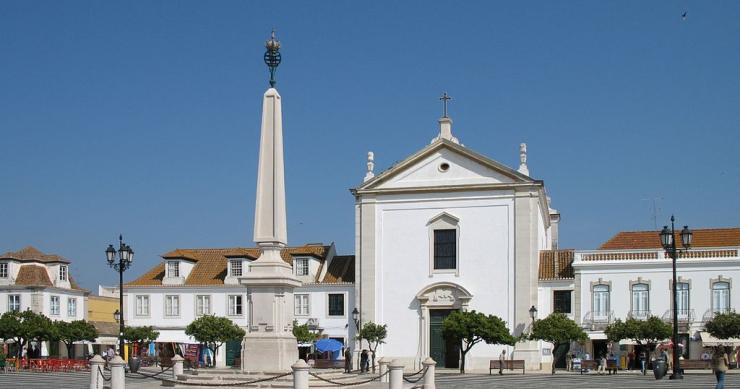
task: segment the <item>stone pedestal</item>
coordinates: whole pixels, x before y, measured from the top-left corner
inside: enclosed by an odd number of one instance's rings
[[[300,281],[292,275],[292,268],[280,258],[280,248],[274,247],[263,247],[262,255],[251,264],[250,272],[239,279],[241,284],[248,286],[248,297],[247,302],[250,321],[249,327],[242,343],[242,371],[262,371],[267,372],[290,371],[293,364],[298,358],[297,339],[292,335],[294,304],[293,289],[301,285]]]

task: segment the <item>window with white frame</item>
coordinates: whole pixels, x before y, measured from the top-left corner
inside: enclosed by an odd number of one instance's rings
[[[229,261],[230,271],[230,275],[233,277],[238,277],[242,276],[243,272],[242,271],[242,261],[240,260],[231,260]]]
[[[62,281],[67,281],[68,279],[68,266],[64,265],[60,265],[59,270],[59,280]]]
[[[180,277],[179,266],[179,261],[168,261],[167,264],[167,277]]]
[[[8,278],[9,274],[8,267],[8,263],[6,262],[0,262],[0,278]]]
[[[690,302],[690,288],[688,282],[678,282],[676,285],[678,317],[686,318],[689,316]]]
[[[593,286],[592,295],[592,301],[593,305],[592,310],[592,315],[594,319],[599,320],[603,320],[608,319],[610,308],[610,290],[609,285],[599,284]]]
[[[298,276],[308,276],[309,274],[309,259],[307,258],[296,258],[295,260],[296,274]]]
[[[345,295],[342,293],[335,294],[331,292],[328,296],[328,316],[345,316]]]
[[[228,295],[228,314],[231,316],[238,316],[243,314],[242,295]]]
[[[76,317],[77,315],[77,299],[75,298],[68,298],[67,301],[67,316],[70,317]]]
[[[457,229],[440,229],[433,231],[434,245],[434,269],[439,270],[456,269],[457,265],[456,260],[457,248],[456,236],[457,238]]]
[[[149,295],[136,295],[136,316],[149,316],[150,312]]]
[[[165,295],[165,316],[169,316],[171,317],[175,316],[179,316],[180,312],[180,300],[178,295]]]
[[[306,316],[310,314],[309,299],[309,294],[294,294],[295,302],[295,316]]]
[[[21,309],[21,296],[16,294],[17,295],[8,295],[8,311],[12,311],[19,312]]]
[[[730,282],[720,281],[712,283],[712,311],[716,313],[726,313],[730,311]]]
[[[60,315],[60,300],[59,296],[51,296],[50,299],[50,315]]]
[[[211,312],[211,301],[209,295],[197,295],[196,298],[196,316],[209,315]]]
[[[632,316],[638,318],[646,318],[649,314],[649,285],[645,283],[637,283],[632,285]]]

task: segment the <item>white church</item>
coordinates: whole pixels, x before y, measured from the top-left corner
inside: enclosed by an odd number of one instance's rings
[[[439,119],[439,132],[429,145],[379,175],[373,173],[373,154],[368,155],[368,170],[363,184],[351,190],[355,197],[356,259],[356,300],[362,322],[372,321],[389,325],[389,335],[379,354],[418,368],[425,357],[430,356],[438,363],[438,367],[454,368],[459,366],[459,351],[455,345],[445,341],[442,334],[442,321],[453,310],[474,310],[502,317],[514,335],[519,335],[531,326],[530,307],[537,306],[539,252],[551,249],[557,237],[559,214],[551,208],[543,181],[530,177],[526,161],[526,144],[520,146],[521,165],[516,170],[484,156],[461,144],[452,131],[452,120],[446,115]],[[522,342],[513,347],[480,344],[470,351],[465,365],[470,369],[488,369],[489,360],[496,359],[503,347],[517,359],[524,359],[528,366],[539,366],[542,353],[537,342]]]

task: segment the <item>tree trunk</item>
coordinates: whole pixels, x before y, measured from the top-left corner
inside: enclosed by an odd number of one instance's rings
[[[461,348],[461,356],[460,369],[460,373],[463,374],[465,373],[465,357],[468,350],[465,350]]]
[[[375,359],[376,355],[375,354],[375,350],[373,349],[371,349],[371,360],[372,372],[374,375],[375,371]]]
[[[73,344],[72,342],[68,343],[64,342],[67,349],[67,358],[70,359],[74,359],[72,349],[73,351]]]

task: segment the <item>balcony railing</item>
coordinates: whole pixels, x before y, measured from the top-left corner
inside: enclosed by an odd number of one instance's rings
[[[651,316],[651,311],[649,310],[632,310],[628,312],[628,318],[631,318],[639,320],[645,320]]]
[[[678,320],[679,324],[682,323],[692,323],[695,319],[695,313],[693,309],[678,309]],[[662,316],[662,320],[668,323],[673,323],[673,309],[665,311],[666,312]]]
[[[601,330],[605,329],[608,325],[614,321],[614,311],[606,312],[595,312],[591,311],[585,314],[582,322],[582,326],[587,329],[594,330]]]
[[[734,312],[734,310],[729,308],[723,308],[721,309],[710,309],[705,312],[702,318],[702,322],[705,323],[708,321],[712,320],[716,314],[718,314]]]

